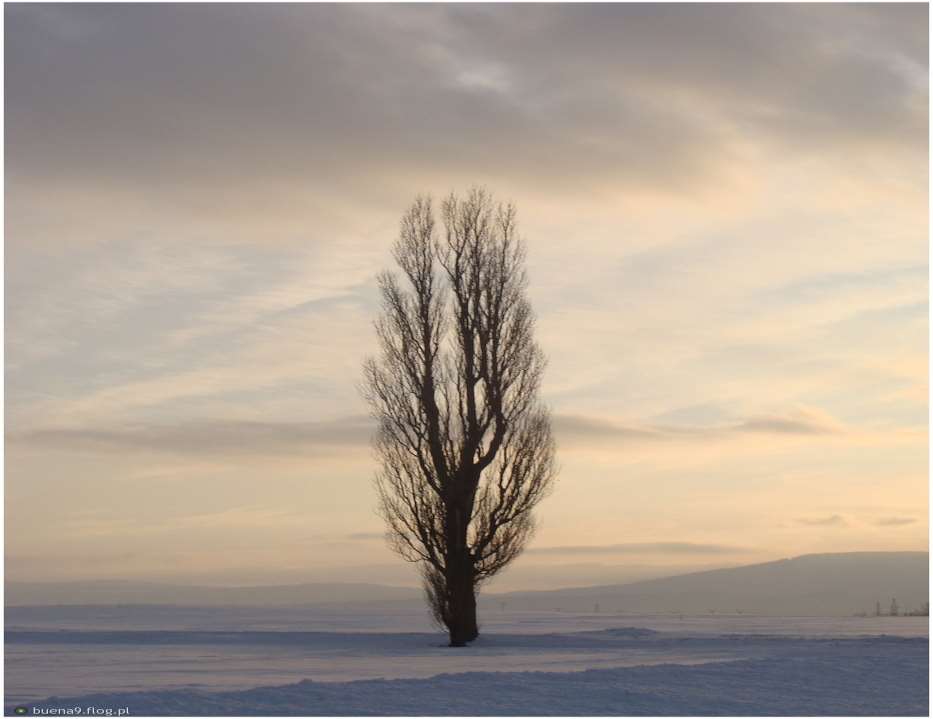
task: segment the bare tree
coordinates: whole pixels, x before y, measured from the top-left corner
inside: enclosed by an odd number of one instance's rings
[[[374,447],[381,464],[376,483],[391,546],[406,560],[421,564],[427,598],[435,620],[449,631],[450,646],[463,646],[477,637],[476,596],[481,584],[519,556],[534,528],[532,510],[544,496],[555,478],[555,449],[548,412],[537,397],[546,358],[533,339],[534,316],[525,294],[524,248],[516,233],[515,207],[499,204],[483,189],[472,189],[464,199],[451,195],[441,203],[442,230],[437,227],[431,199],[419,196],[403,216],[393,255],[402,277],[388,271],[378,276],[383,309],[376,325],[381,353],[364,364],[364,394],[379,425]]]

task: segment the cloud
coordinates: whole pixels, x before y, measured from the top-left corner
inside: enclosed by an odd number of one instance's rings
[[[631,440],[645,440],[664,439],[668,436],[663,431],[651,428],[620,425],[606,419],[568,414],[561,414],[553,416],[553,425],[556,436],[562,440],[612,439]]]
[[[841,515],[835,514],[826,517],[804,518],[799,518],[796,520],[798,524],[806,526],[819,527],[842,527],[848,524]]]
[[[812,410],[799,410],[785,414],[757,415],[729,423],[703,426],[675,425],[622,425],[603,418],[561,414],[554,416],[554,430],[559,439],[572,441],[617,440],[624,442],[725,439],[750,434],[816,436],[833,434],[843,431],[842,425],[825,413]]]
[[[10,253],[7,258],[20,269],[8,282],[8,400],[15,408],[7,420],[22,427],[25,414],[41,426],[52,416],[61,424],[94,424],[102,413],[113,423],[116,413],[144,412],[155,405],[185,405],[184,414],[191,413],[192,400],[287,386],[287,396],[297,397],[299,385],[358,365],[354,352],[361,354],[371,334],[369,301],[376,291],[368,286],[376,267],[366,258],[378,253],[378,248],[364,249],[358,239],[299,248],[272,248],[257,244],[231,247],[199,242],[182,250],[163,239],[140,238],[85,247],[65,242],[55,253]],[[336,385],[352,396],[354,378]]]
[[[917,518],[893,516],[891,517],[886,517],[878,519],[874,523],[878,526],[904,526],[916,523],[918,521]]]
[[[680,542],[655,542],[653,543],[628,543],[604,545],[593,545],[538,547],[529,548],[525,552],[533,554],[592,555],[615,554],[683,555],[702,555],[743,554],[755,551],[747,548],[729,545]]]
[[[376,429],[374,421],[366,415],[355,415],[319,422],[224,420],[181,421],[175,424],[138,423],[120,427],[56,427],[7,432],[10,441],[62,449],[101,451],[154,451],[188,455],[249,454],[256,455],[303,454],[333,448],[363,448],[368,446]],[[553,419],[555,434],[561,442],[571,444],[596,440],[649,441],[667,441],[709,439],[726,439],[746,433],[785,435],[820,435],[834,431],[829,425],[813,419],[781,417],[754,418],[726,427],[663,427],[618,425],[607,420],[574,415],[556,414]]]
[[[114,564],[123,564],[130,563],[140,558],[138,554],[133,552],[126,552],[122,553],[103,554],[59,553],[44,555],[10,555],[5,557],[8,569],[17,573],[27,570],[32,570],[41,566],[45,568],[52,566],[59,568],[89,567],[96,568]]]
[[[733,427],[728,431],[737,432],[806,435],[821,435],[837,432],[836,425],[822,421],[815,418],[799,417],[762,416],[751,418]]]
[[[352,416],[324,422],[271,422],[249,421],[183,422],[173,425],[144,425],[115,429],[43,429],[7,434],[10,441],[62,449],[123,452],[132,451],[151,451],[184,454],[228,454],[277,455],[283,453],[312,453],[323,450],[367,446],[374,428],[372,421],[364,416]]]
[[[7,97],[10,177],[20,182],[28,175],[87,180],[88,175],[137,184],[145,177],[173,198],[213,181],[227,181],[246,165],[254,181],[272,176],[308,180],[326,165],[327,182],[335,186],[386,167],[499,173],[567,187],[605,177],[668,191],[699,185],[717,175],[751,141],[828,150],[866,141],[916,149],[925,142],[926,41],[916,28],[925,26],[926,8],[780,7],[547,6],[495,7],[419,6],[182,6],[14,8],[8,12]],[[185,187],[171,187],[178,176],[186,179]]]

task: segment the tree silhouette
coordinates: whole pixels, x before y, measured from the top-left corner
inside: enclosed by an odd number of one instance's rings
[[[418,197],[403,216],[393,254],[402,276],[386,271],[379,276],[382,305],[376,327],[381,353],[364,364],[364,394],[379,425],[374,447],[380,463],[376,484],[391,546],[406,560],[420,563],[428,602],[436,621],[448,630],[451,646],[462,646],[477,637],[476,595],[481,585],[519,555],[534,529],[532,510],[544,496],[555,478],[555,449],[548,412],[537,397],[546,358],[533,339],[534,316],[525,294],[524,248],[516,233],[515,207],[496,203],[484,189],[472,189],[464,199],[451,195],[441,203],[442,232],[437,228],[430,198]]]

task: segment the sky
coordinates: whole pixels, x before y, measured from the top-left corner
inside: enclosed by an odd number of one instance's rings
[[[370,420],[358,390],[363,358],[376,352],[377,273],[388,266],[400,216],[419,192],[438,196],[480,185],[517,205],[540,344],[550,359],[541,395],[552,411],[560,471],[555,490],[538,508],[538,531],[524,556],[493,585],[500,589],[590,584],[819,552],[928,549],[928,13],[926,5],[104,5],[6,4],[5,414],[6,572],[12,580],[138,579],[200,583],[323,581],[415,582],[415,572],[387,549],[376,509]]]

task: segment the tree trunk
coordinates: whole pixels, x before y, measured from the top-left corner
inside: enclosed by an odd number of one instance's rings
[[[465,519],[469,514],[466,499],[448,504],[447,525],[447,551],[445,580],[446,580],[448,619],[448,626],[451,647],[463,647],[468,642],[477,638],[476,607],[473,560],[467,542],[467,523]]]
[[[451,647],[463,647],[469,642],[475,640],[479,635],[476,616],[476,600],[472,568],[467,557],[467,561],[461,560],[453,571],[449,573],[447,577],[449,602],[449,620],[448,627]]]

